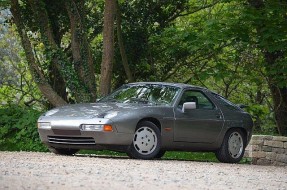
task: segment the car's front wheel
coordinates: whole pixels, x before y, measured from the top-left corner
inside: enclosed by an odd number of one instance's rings
[[[151,159],[156,158],[156,157],[160,151],[161,142],[160,135],[160,131],[158,127],[153,123],[148,121],[144,121],[139,123],[137,127],[134,135],[132,144],[130,147],[129,151],[130,157],[140,159]]]
[[[246,138],[245,136],[240,129],[230,129],[225,135],[225,136],[220,149],[215,152],[216,154],[217,159],[221,162],[230,163],[238,163],[242,158],[243,157],[246,144]]]
[[[56,154],[63,155],[72,155],[79,151],[80,150],[74,149],[70,149],[60,148],[62,149],[58,148],[51,147],[47,148],[52,152]]]

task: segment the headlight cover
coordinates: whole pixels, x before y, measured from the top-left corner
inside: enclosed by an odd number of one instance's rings
[[[48,122],[38,122],[38,128],[45,129],[51,129],[51,124]]]

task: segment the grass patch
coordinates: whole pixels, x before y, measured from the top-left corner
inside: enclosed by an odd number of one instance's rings
[[[162,156],[162,160],[178,160],[189,161],[208,162],[219,162],[216,157],[214,153],[210,152],[191,152],[173,151],[167,151],[163,157]],[[120,157],[127,157],[126,153],[117,152],[113,151],[105,150],[101,151],[89,150],[82,150],[78,152],[80,153],[78,154],[86,154],[103,156]],[[242,158],[242,161],[241,159],[240,164],[250,164],[251,162],[250,158]]]
[[[167,160],[186,160],[195,161],[214,162],[218,162],[218,161],[215,156],[214,153],[205,153],[199,152],[201,153],[195,152],[183,152],[171,151],[167,151],[163,157],[162,158],[162,159]],[[117,152],[113,151],[103,150],[104,151],[86,150],[82,150],[78,152],[80,153],[78,154],[85,154],[98,155],[102,156],[103,155],[115,157],[122,156],[127,156],[126,153]]]
[[[118,152],[106,150],[97,151],[95,150],[81,150],[77,153],[80,154],[85,154],[96,155],[103,156],[101,155],[108,156],[116,157],[121,156],[127,156],[127,154],[125,153]]]
[[[213,162],[218,162],[218,160],[216,158],[214,153],[208,152],[182,152],[172,151],[168,151],[163,157],[163,159],[172,160],[185,160],[196,161]]]

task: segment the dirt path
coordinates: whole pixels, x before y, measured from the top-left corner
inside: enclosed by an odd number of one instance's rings
[[[81,155],[73,156],[58,156],[51,153],[11,152],[0,152],[0,189],[85,189],[143,189],[147,190],[158,189],[225,189],[287,189],[287,167],[262,166],[230,164],[169,160],[135,160],[119,157],[117,158]]]

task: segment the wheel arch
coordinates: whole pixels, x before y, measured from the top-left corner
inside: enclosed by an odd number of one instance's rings
[[[159,120],[153,117],[145,117],[147,118],[142,118],[142,119],[138,121],[137,125],[137,127],[139,123],[144,121],[148,121],[151,122],[156,125],[159,129],[161,132],[161,124]]]

